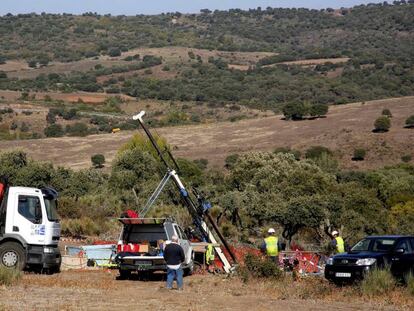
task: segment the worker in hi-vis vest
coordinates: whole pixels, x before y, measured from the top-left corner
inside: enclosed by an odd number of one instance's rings
[[[345,246],[343,238],[339,236],[339,232],[335,230],[332,233],[333,239],[331,243],[333,249],[335,249],[335,252],[338,253],[344,253],[345,251]]]
[[[215,257],[213,245],[211,243],[206,246],[205,259],[205,261],[207,266],[207,270],[210,272],[214,272],[214,263]]]
[[[268,237],[265,238],[261,248],[263,253],[264,253],[270,258],[276,262],[278,262],[278,256],[279,252],[282,248],[281,244],[278,238],[277,236],[276,238],[276,233],[275,229],[271,228],[268,231]]]

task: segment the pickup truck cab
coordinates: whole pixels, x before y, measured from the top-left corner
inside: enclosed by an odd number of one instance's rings
[[[183,267],[185,274],[191,274],[193,270],[194,265],[193,261],[194,257],[194,253],[189,241],[184,232],[177,223],[172,220],[168,219],[140,218],[120,218],[119,220],[123,225],[119,240],[117,247],[117,253],[115,260],[118,266],[121,278],[128,278],[132,272],[149,271],[165,271],[167,268],[163,256],[163,250],[165,246],[171,239],[173,235],[177,235],[179,239],[179,243],[183,248],[185,256],[185,260]]]
[[[338,283],[350,282],[356,280],[361,280],[367,272],[375,268],[382,268],[389,267],[393,275],[399,279],[405,279],[410,273],[414,273],[414,236],[403,236],[391,235],[389,236],[370,236],[363,239],[357,243],[346,253],[341,253],[331,257],[327,261],[325,269],[325,277],[333,282]]]

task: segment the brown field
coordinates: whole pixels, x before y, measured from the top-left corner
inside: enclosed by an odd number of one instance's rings
[[[289,61],[272,64],[268,65],[264,65],[263,67],[273,67],[281,64],[290,65],[296,65],[309,67],[313,67],[317,65],[325,64],[329,62],[330,63],[336,64],[345,63],[351,59],[349,58],[346,57],[342,58],[332,58],[312,59],[308,59],[293,61]]]
[[[136,54],[142,55],[148,55],[161,56],[166,63],[176,63],[190,60],[189,59],[188,52],[191,51],[196,55],[200,55],[203,61],[207,62],[209,57],[220,57],[233,64],[254,64],[260,59],[268,56],[275,55],[275,53],[265,52],[232,52],[212,50],[199,49],[183,47],[166,47],[162,48],[142,48],[131,50],[122,54],[122,57],[128,56],[132,56]]]
[[[350,287],[338,288],[322,280],[316,279],[304,279],[294,283],[290,278],[282,281],[266,282],[252,280],[246,284],[242,283],[237,277],[232,277],[205,275],[196,275],[184,278],[184,292],[164,289],[165,283],[161,275],[146,281],[135,280],[121,281],[116,279],[117,271],[97,271],[73,270],[54,275],[44,275],[26,274],[18,285],[7,287],[0,287],[0,310],[161,310],[330,310],[409,310],[413,303],[402,288],[386,295],[370,298],[361,296],[357,288]]]
[[[49,96],[52,100],[62,100],[66,102],[77,102],[80,98],[84,103],[95,104],[104,102],[106,98],[111,97],[119,96],[125,100],[133,100],[135,99],[127,95],[119,94],[95,93],[86,92],[82,92],[77,92],[70,93],[48,92],[31,92],[30,95],[32,96],[34,95],[36,99],[40,100],[45,99],[45,96]],[[0,90],[0,98],[3,98],[7,101],[17,101],[21,96],[22,92],[4,90]]]
[[[29,68],[26,66],[24,61],[15,61],[15,67],[4,67],[10,70],[6,70],[1,66],[8,66],[8,61],[5,65],[0,65],[0,70],[5,71],[10,78],[31,79],[35,78],[41,74],[51,74],[49,73],[65,74],[69,73],[73,71],[87,71],[95,67],[95,65],[100,64],[106,67],[109,67],[121,65],[127,65],[128,62],[120,60],[104,58],[96,59],[86,59],[67,63],[55,62],[51,62],[48,66],[44,67],[36,68]]]
[[[238,70],[245,71],[249,70],[250,66],[246,65],[245,65],[230,64],[227,66],[231,69],[234,69]]]
[[[78,61],[65,63],[59,62],[50,62],[48,66],[37,68],[29,68],[26,61],[22,60],[7,61],[5,64],[0,65],[0,71],[5,71],[9,78],[32,79],[41,74],[48,74],[52,73],[65,74],[75,71],[87,71],[94,68],[98,64],[109,67],[132,64],[123,60],[125,57],[139,54],[141,58],[145,55],[161,56],[163,59],[163,63],[168,65],[186,62],[190,60],[187,52],[193,51],[195,55],[200,55],[203,61],[207,62],[209,57],[220,57],[235,65],[242,65],[246,66],[253,65],[262,58],[268,56],[275,55],[275,53],[263,52],[230,52],[213,50],[195,49],[183,47],[166,47],[162,48],[141,48],[135,49],[125,52],[119,57],[100,56],[98,59],[85,59]],[[162,78],[166,73],[161,71],[160,65],[159,72]]]
[[[402,155],[409,154],[414,155],[414,130],[403,128],[405,120],[408,116],[414,114],[414,97],[379,100],[365,103],[357,103],[331,107],[327,118],[301,121],[285,121],[278,116],[245,120],[237,122],[227,122],[157,129],[158,133],[165,137],[172,146],[176,156],[193,159],[206,158],[212,166],[221,167],[226,156],[233,153],[241,153],[250,151],[265,150],[271,151],[277,147],[289,147],[303,151],[313,145],[323,145],[333,150],[340,161],[342,167],[350,169],[369,169],[399,163]],[[50,161],[57,165],[61,165],[77,169],[90,167],[90,158],[93,154],[100,153],[104,154],[108,163],[112,161],[119,147],[131,138],[134,132],[126,132],[111,134],[92,135],[84,138],[74,137],[51,138],[34,140],[18,141],[0,141],[0,150],[5,151],[19,148],[24,150],[36,160]],[[374,120],[380,115],[383,108],[389,108],[393,114],[391,130],[387,133],[372,133]],[[365,148],[367,152],[365,161],[355,162],[351,160],[354,148]]]
[[[310,59],[294,61],[283,62],[280,64],[297,65],[313,65],[324,64],[329,62],[335,64],[340,63],[344,63],[348,61],[349,61],[350,58],[345,57],[343,58],[335,58],[315,59]]]

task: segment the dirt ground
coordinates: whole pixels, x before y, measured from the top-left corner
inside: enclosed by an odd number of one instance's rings
[[[358,298],[348,297],[340,299],[334,295],[329,297],[319,298],[306,297],[307,284],[298,284],[297,288],[292,287],[292,282],[287,286],[292,292],[292,297],[281,287],[276,288],[268,283],[251,282],[245,284],[235,277],[228,278],[224,276],[196,275],[184,278],[184,292],[164,289],[165,284],[162,276],[143,281],[138,279],[125,281],[116,280],[117,271],[79,271],[67,271],[53,276],[28,274],[24,275],[19,284],[9,287],[0,287],[0,310],[11,310],[160,310],[330,310],[391,310],[404,309],[409,310],[409,304],[396,305],[394,301],[382,302],[374,300],[362,300]],[[303,298],[292,298],[297,295]]]
[[[304,151],[312,145],[323,145],[333,150],[340,161],[342,167],[350,169],[369,169],[402,162],[400,156],[408,154],[414,156],[414,130],[403,128],[405,120],[409,115],[414,114],[414,97],[380,100],[364,103],[357,103],[331,107],[327,117],[315,120],[293,121],[283,121],[280,116],[244,120],[237,122],[221,122],[217,123],[156,129],[159,134],[165,137],[173,148],[173,152],[176,156],[194,159],[206,158],[211,166],[222,167],[226,156],[233,153],[239,153],[262,150],[270,151],[278,147],[288,147]],[[92,135],[84,138],[76,137],[49,138],[45,139],[18,141],[0,141],[0,151],[5,151],[18,148],[24,150],[32,157],[37,160],[50,161],[57,165],[71,167],[76,169],[90,167],[90,157],[94,154],[100,153],[104,155],[109,166],[119,148],[133,136],[134,132],[125,131],[112,134]],[[376,118],[380,116],[383,108],[389,108],[393,114],[391,130],[386,133],[372,133],[373,125]],[[364,148],[368,151],[364,161],[351,161],[353,154],[354,148]]]

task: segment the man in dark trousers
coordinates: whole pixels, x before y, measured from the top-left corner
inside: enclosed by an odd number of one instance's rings
[[[176,279],[177,283],[178,290],[183,290],[183,270],[181,264],[185,261],[185,257],[183,249],[178,243],[178,237],[174,234],[171,239],[171,243],[167,244],[164,250],[164,259],[167,264],[167,289],[172,289],[174,279]]]

